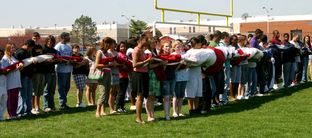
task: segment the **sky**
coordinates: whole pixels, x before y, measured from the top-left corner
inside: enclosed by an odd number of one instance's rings
[[[149,23],[161,19],[161,11],[154,9],[153,0],[53,0],[49,1],[45,0],[2,0],[0,8],[0,28],[18,27],[22,26],[27,27],[45,27],[64,26],[71,26],[76,18],[79,18],[82,14],[90,17],[98,24],[105,22],[112,22],[114,21],[123,24],[128,23],[127,19],[120,15],[124,15],[131,19],[134,15],[134,19],[141,20]],[[311,0],[234,0],[234,17],[241,17],[242,13],[247,13],[251,16],[266,15],[265,9],[264,11],[262,7],[273,8],[273,10],[269,11],[269,14],[273,16],[290,15],[297,15],[312,14]],[[158,0],[159,6],[161,7],[181,9],[197,11],[222,13],[226,14],[230,13],[230,0]],[[165,20],[169,21],[180,20],[195,20],[197,19],[196,15],[185,13],[180,13],[166,12]],[[209,16],[202,16],[202,19],[206,19],[215,20],[220,18]]]

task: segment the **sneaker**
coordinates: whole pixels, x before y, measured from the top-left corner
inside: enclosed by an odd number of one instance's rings
[[[255,95],[259,97],[265,96],[263,94],[259,93]]]
[[[52,111],[52,109],[50,108],[45,108],[44,111],[45,112],[47,113]]]
[[[137,110],[136,109],[136,107],[137,106],[134,105],[130,106],[130,110],[133,111]]]
[[[155,121],[155,118],[149,118],[148,117],[147,122],[151,122]]]
[[[83,103],[79,103],[81,104],[76,104],[76,107],[79,108],[86,108],[86,105]]]
[[[173,113],[173,117],[176,118],[180,116],[176,113]]]
[[[244,96],[244,99],[248,100],[249,98],[249,96]]]
[[[273,89],[278,90],[279,90],[279,88],[277,84],[274,84]]]
[[[170,116],[165,116],[165,118],[168,122],[170,120]]]
[[[39,109],[32,109],[31,112],[32,114],[36,115],[40,114]]]
[[[238,100],[242,100],[243,98],[243,96],[237,96],[236,100],[237,99]]]
[[[117,112],[122,113],[124,113],[124,110],[122,108],[118,108],[117,111]]]
[[[88,106],[93,107],[91,106],[96,106],[96,104],[88,104]]]
[[[184,117],[185,115],[181,113],[180,112],[179,117]]]

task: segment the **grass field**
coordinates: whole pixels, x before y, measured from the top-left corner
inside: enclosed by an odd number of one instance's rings
[[[95,116],[95,107],[89,107],[85,109],[74,108],[68,111],[59,111],[47,114],[15,120],[0,122],[0,138],[9,137],[301,137],[312,137],[312,93],[311,82],[297,87],[287,89],[283,89],[271,95],[260,97],[256,97],[246,100],[232,102],[225,106],[216,108],[208,114],[189,117],[189,116],[175,120],[167,121],[163,120],[164,114],[161,107],[157,107],[156,116],[161,119],[157,122],[140,125],[135,123],[135,116],[134,112],[120,115],[108,116],[97,118]],[[71,108],[76,104],[74,84],[68,97]],[[183,110],[186,115],[188,111],[186,104]],[[146,116],[143,112],[144,119],[146,120]]]

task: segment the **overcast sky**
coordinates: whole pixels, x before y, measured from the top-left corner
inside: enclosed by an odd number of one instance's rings
[[[0,28],[15,26],[19,28],[22,24],[25,28],[29,26],[36,27],[52,27],[56,24],[58,26],[68,26],[73,24],[74,20],[82,14],[92,17],[93,20],[99,24],[106,21],[107,22],[116,21],[119,23],[127,23],[128,21],[120,15],[125,15],[129,17],[133,16],[137,19],[147,22],[152,22],[155,20],[160,20],[160,11],[155,10],[153,6],[153,0],[50,0],[52,1],[44,0],[2,0],[0,10]],[[269,13],[272,15],[295,15],[312,14],[312,7],[311,9],[312,1],[310,0],[234,0],[234,17],[241,17],[242,13],[247,13],[252,16],[261,15],[265,15],[265,11],[261,8],[264,6],[274,9]],[[175,8],[208,12],[229,13],[230,0],[159,0],[158,2],[161,7]],[[174,13],[168,12],[166,15],[166,20],[196,20],[196,15],[181,13]],[[217,19],[209,16],[202,16],[202,19]]]

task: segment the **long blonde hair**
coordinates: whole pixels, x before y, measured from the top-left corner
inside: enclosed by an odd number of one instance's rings
[[[6,43],[5,50],[5,55],[9,57],[12,57],[13,53],[11,53],[11,50],[14,45],[12,43],[8,43],[7,45]]]

